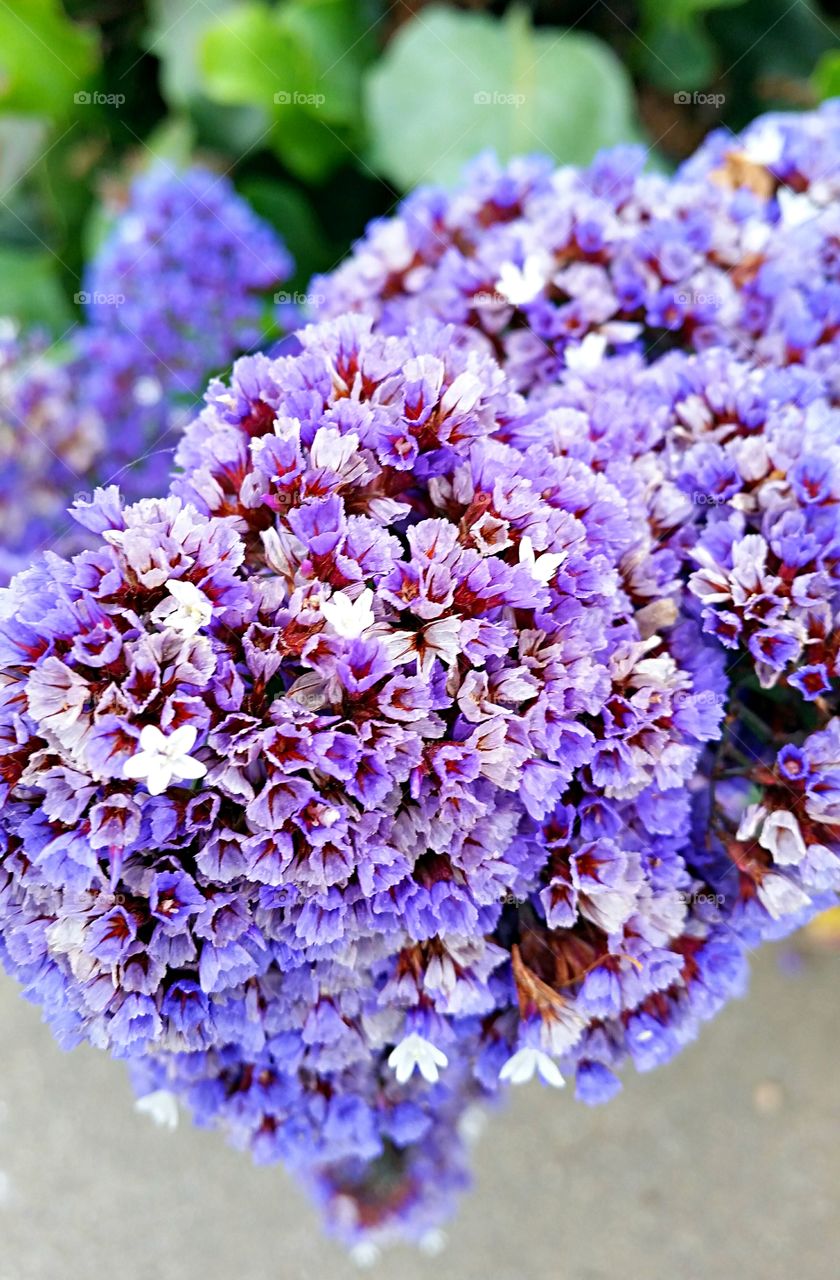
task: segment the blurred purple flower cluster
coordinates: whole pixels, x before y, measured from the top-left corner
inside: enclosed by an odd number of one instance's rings
[[[832,104],[812,115],[761,119],[740,138],[713,136],[674,178],[645,175],[633,150],[602,154],[587,171],[480,161],[457,193],[417,192],[395,218],[375,224],[349,261],[318,285],[325,317],[300,333],[296,355],[242,357],[179,440],[169,495],[132,502],[109,486],[71,511],[93,546],[70,560],[47,554],[0,595],[0,954],[67,1046],[86,1039],[129,1061],[143,1108],[168,1123],[181,1103],[262,1161],[284,1160],[312,1189],[348,1242],[429,1237],[464,1184],[474,1105],[535,1076],[594,1105],[614,1096],[624,1064],[648,1071],[673,1057],[745,982],[749,948],[798,927],[840,890],[837,606],[840,587],[840,411],[837,406],[840,113]]]
[[[42,335],[21,336],[10,323],[0,337],[0,513],[0,584],[47,546],[70,553],[80,545],[65,511],[77,493],[91,493],[96,485],[116,481],[127,496],[142,497],[166,492],[177,435],[192,414],[209,376],[228,367],[233,357],[262,343],[267,295],[291,274],[293,263],[274,231],[254,214],[226,177],[198,167],[179,173],[161,165],[136,178],[113,215],[113,222],[89,267],[78,299],[84,307],[84,322],[51,346]]]

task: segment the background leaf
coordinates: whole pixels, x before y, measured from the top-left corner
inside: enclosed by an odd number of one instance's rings
[[[0,316],[12,316],[23,324],[33,324],[45,328],[58,337],[72,324],[75,317],[60,283],[57,262],[50,253],[16,247],[0,246]]]
[[[281,5],[247,4],[218,17],[201,38],[199,58],[204,92],[219,104],[256,107],[263,115],[265,139],[288,168],[308,181],[319,181],[338,165],[357,155],[361,69],[371,50],[371,38],[364,24],[363,10],[348,0],[287,0]]]
[[[840,51],[834,50],[825,53],[819,61],[814,71],[813,80],[818,97],[822,100],[834,97],[840,96]]]
[[[9,115],[0,116],[0,195],[4,200],[8,198],[13,187],[35,164],[43,151],[49,128],[49,121],[45,118],[32,115]]]
[[[146,48],[156,56],[161,63],[160,82],[163,95],[170,106],[183,107],[199,96],[202,90],[202,76],[199,64],[198,50],[205,33],[219,16],[230,12],[237,7],[238,0],[200,0],[199,4],[191,0],[148,0],[148,11],[151,20],[145,38]]]
[[[0,109],[29,113],[60,120],[73,112],[75,93],[85,90],[85,82],[98,65],[98,42],[96,32],[77,25],[67,18],[58,0],[4,0],[0,7]]]
[[[424,181],[453,182],[466,160],[484,148],[493,148],[503,159],[524,152],[544,151],[565,162],[587,162],[598,148],[637,136],[630,78],[611,50],[591,35],[552,29],[532,29],[523,10],[511,10],[502,22],[487,16],[432,6],[401,28],[386,52],[367,74],[365,101],[373,166],[404,189]]]

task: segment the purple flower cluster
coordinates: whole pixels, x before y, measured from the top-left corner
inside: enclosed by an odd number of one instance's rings
[[[495,354],[521,391],[554,382],[561,371],[610,352],[641,351],[648,360],[676,347],[699,350],[718,345],[782,363],[811,362],[837,380],[838,285],[837,281],[840,173],[840,104],[835,101],[806,116],[769,116],[755,123],[740,139],[721,129],[673,178],[644,172],[644,149],[624,146],[601,154],[588,169],[555,168],[545,159],[520,160],[502,168],[489,156],[476,161],[455,193],[421,188],[404,201],[396,217],[374,222],[345,265],[317,282],[318,318],[358,310],[374,316],[382,331],[396,333],[430,315],[460,325]]]
[[[0,460],[14,459],[3,466],[2,583],[48,544],[68,553],[79,544],[68,532],[67,508],[75,495],[117,478],[125,494],[139,498],[166,491],[176,437],[193,412],[208,377],[260,342],[266,328],[266,294],[289,276],[293,263],[273,230],[257,217],[225,177],[197,167],[180,174],[158,166],[135,181],[87,271],[84,283],[85,323],[67,337],[64,362],[48,359],[46,345],[37,338],[21,341],[13,334],[0,340],[0,414],[2,418]]]
[[[463,1183],[474,1105],[535,1076],[594,1105],[614,1096],[625,1063],[647,1071],[672,1058],[746,981],[748,948],[796,927],[840,890],[836,613],[840,580],[840,445],[835,326],[840,114],[832,104],[808,116],[759,121],[741,139],[713,137],[673,180],[643,174],[635,151],[607,152],[586,171],[479,161],[460,193],[418,192],[318,289],[334,317],[302,331],[297,355],[242,357],[180,439],[169,497],[129,503],[112,487],[73,510],[96,544],[68,561],[49,554],[0,593],[0,955],[67,1045],[86,1039],[129,1061],[142,1108],[169,1122],[180,1103],[262,1161],[284,1160],[312,1190],[347,1241],[427,1240]]]
[[[164,450],[153,476],[165,478],[172,461],[174,413],[180,403],[188,417],[210,374],[226,367],[237,354],[259,345],[266,329],[266,296],[291,274],[293,261],[273,230],[255,214],[226,177],[196,166],[179,174],[160,164],[135,180],[104,241],[87,269],[84,285],[86,327],[80,343],[88,397],[115,430],[109,460],[131,467],[145,450]],[[130,488],[139,496],[149,496],[149,477],[142,469]]]
[[[383,1154],[386,1112],[414,1073],[452,1093],[451,1107],[537,1067],[551,1076],[594,1021],[621,1015],[680,980],[682,956],[668,947],[685,926],[690,881],[678,849],[690,826],[684,788],[722,715],[722,673],[695,622],[656,632],[676,618],[669,577],[662,596],[637,601],[631,573],[653,583],[634,502],[585,462],[533,444],[524,453],[508,442],[541,425],[492,360],[434,324],[397,339],[370,333],[370,321],[353,317],[302,332],[300,355],[239,360],[230,386],[216,382],[180,445],[173,497],[124,506],[114,488],[76,505],[75,517],[101,541],[69,563],[52,556],[14,580],[0,630],[3,672],[3,956],[66,1044],[84,1037],[122,1057],[154,1053],[155,1071],[213,1078],[244,1056],[247,1080],[277,1077],[276,1090],[239,1100],[237,1132],[263,1156],[307,1163],[311,1176]],[[323,1136],[301,1138],[305,1094]],[[227,1115],[228,1096],[209,1091],[209,1116]],[[388,1138],[404,1149],[416,1126]]]
[[[36,333],[23,338],[13,323],[0,321],[0,530],[0,585],[5,584],[17,571],[25,567],[39,546],[51,542],[60,526],[71,524],[66,515],[66,506],[104,453],[106,438],[104,421],[81,393],[72,361],[51,360],[48,339]]]
[[[838,652],[835,618],[838,609],[840,534],[840,415],[825,380],[808,368],[753,366],[719,348],[696,355],[674,352],[647,367],[635,356],[612,358],[589,372],[564,374],[556,386],[535,396],[563,454],[584,459],[619,487],[631,481],[644,488],[648,571],[632,578],[639,601],[673,576],[681,586],[679,616],[698,621],[726,666],[723,703],[728,709],[722,743],[703,763],[694,784],[698,816],[686,862],[738,936],[755,941],[793,929],[840,887],[840,845],[827,829],[820,837],[820,857],[795,867],[759,844],[755,831],[743,824],[745,808],[773,778],[768,771],[781,742],[800,743],[810,728],[835,725]],[[740,918],[747,903],[752,916],[748,931]],[[528,422],[520,444],[533,436]],[[782,807],[778,790],[769,806]]]

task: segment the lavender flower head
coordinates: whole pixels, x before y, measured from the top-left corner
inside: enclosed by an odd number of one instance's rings
[[[762,117],[739,138],[728,131],[717,132],[673,178],[644,172],[644,150],[625,146],[600,154],[588,169],[554,168],[543,158],[513,161],[504,168],[488,155],[467,168],[461,187],[453,193],[427,187],[408,196],[395,217],[374,221],[347,261],[316,283],[319,318],[353,310],[370,314],[384,332],[399,333],[428,315],[463,326],[476,342],[495,353],[521,392],[552,383],[564,369],[637,349],[652,359],[675,347],[690,351],[722,346],[779,363],[816,361],[825,370],[837,370],[837,272],[838,106],[830,101],[812,114]]]
[[[405,1152],[389,1169],[439,1168],[418,1142],[425,1126],[534,1073],[558,1084],[561,1064],[580,1073],[584,1096],[614,1080],[596,1029],[614,1019],[612,1065],[621,1061],[623,1019],[657,993],[684,989],[691,877],[681,852],[691,836],[685,785],[720,724],[722,673],[694,621],[677,622],[673,575],[657,562],[642,489],[613,480],[554,444],[557,425],[513,393],[499,366],[450,329],[428,324],[400,339],[373,334],[369,322],[355,317],[303,331],[299,356],[241,359],[230,384],[212,383],[204,411],[183,436],[172,497],[125,506],[112,488],[74,511],[100,544],[69,563],[52,556],[14,581],[3,606],[2,957],[68,1045],[83,1037],[135,1061],[148,1087],[185,1092],[199,1119],[220,1124],[261,1159],[283,1158],[321,1189],[353,1186],[361,1204],[376,1165],[391,1149]],[[427,1223],[428,1196],[396,1200]],[[698,927],[690,955],[696,970],[709,930]]]
[[[255,215],[227,178],[196,167],[180,174],[159,166],[136,180],[87,271],[84,283],[85,323],[67,337],[64,356],[52,356],[41,338],[19,339],[12,333],[2,338],[2,429],[0,458],[3,462],[2,582],[46,545],[69,553],[81,544],[65,511],[76,494],[117,479],[126,495],[139,498],[166,491],[175,443],[210,375],[228,366],[234,356],[260,343],[268,314],[265,296],[290,274],[293,262],[275,232]]]
[[[7,583],[41,546],[50,546],[58,530],[71,524],[65,510],[73,495],[86,484],[86,478],[102,460],[106,445],[105,424],[94,407],[87,403],[76,378],[73,363],[51,357],[47,339],[41,335],[21,336],[11,321],[0,321],[0,526],[3,532],[0,547],[0,584]]]
[[[226,177],[195,166],[181,174],[159,164],[133,182],[124,205],[86,272],[84,287],[86,327],[81,336],[87,395],[114,428],[111,462],[131,466],[145,453],[153,451],[138,476],[131,480],[131,491],[141,497],[156,491],[170,464],[177,405],[192,406],[210,374],[226,367],[235,355],[260,343],[265,330],[266,295],[290,275],[294,263],[274,231],[256,216]]]

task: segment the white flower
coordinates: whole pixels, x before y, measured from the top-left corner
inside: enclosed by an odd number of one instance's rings
[[[456,413],[462,416],[469,413],[480,400],[483,390],[482,382],[475,374],[469,371],[462,371],[452,382],[441,397],[440,406],[443,416],[448,416]]]
[[[764,876],[758,887],[757,896],[773,919],[780,919],[785,916],[794,914],[808,906],[811,900],[801,888],[782,875],[770,873]]]
[[[212,604],[205,594],[194,584],[185,580],[170,578],[164,583],[171,599],[162,601],[151,614],[154,621],[159,622],[176,631],[186,638],[193,636],[210,622],[213,612]]]
[[[547,282],[552,267],[547,254],[529,254],[521,268],[510,262],[503,263],[494,288],[514,306],[520,306],[530,302],[541,293]]]
[[[380,1249],[371,1241],[360,1241],[351,1247],[350,1256],[354,1264],[361,1270],[367,1270],[371,1268],[378,1262],[381,1255]]]
[[[777,810],[772,812],[766,817],[759,836],[759,844],[769,852],[778,864],[798,864],[808,854],[798,821],[791,812]]]
[[[327,427],[320,427],[315,435],[310,448],[310,465],[320,469],[325,469],[341,474],[345,481],[355,476],[364,474],[368,466],[359,450],[359,436],[351,432],[343,435],[337,428]]]
[[[514,1084],[521,1084],[530,1081],[536,1071],[544,1082],[556,1088],[565,1086],[565,1081],[556,1064],[549,1055],[538,1049],[531,1047],[523,1047],[517,1051],[504,1063],[499,1074],[499,1079]]]
[[[411,1032],[393,1050],[388,1059],[388,1065],[395,1071],[397,1082],[404,1085],[413,1074],[418,1068],[423,1078],[429,1083],[436,1083],[439,1077],[439,1068],[445,1068],[448,1064],[448,1057],[433,1044],[415,1032]]]
[[[777,191],[777,197],[782,225],[789,227],[795,227],[811,220],[819,214],[820,209],[807,194],[794,192],[783,186]]]
[[[587,334],[580,344],[568,347],[565,352],[566,367],[575,372],[583,373],[592,371],[600,364],[604,357],[607,345],[607,339],[602,334],[593,332]]]
[[[173,1130],[178,1126],[179,1116],[177,1100],[173,1093],[163,1088],[138,1099],[135,1104],[136,1109],[139,1113],[149,1115],[156,1125]]]
[[[390,629],[386,624],[379,624],[373,633],[384,642],[391,662],[399,666],[415,656],[417,664],[417,674],[427,676],[436,658],[450,668],[456,663],[460,651],[459,644],[461,620],[455,617],[447,617],[428,622],[416,632],[408,632]]]
[[[424,1233],[419,1242],[419,1248],[422,1253],[429,1257],[437,1257],[445,1250],[447,1243],[447,1236],[440,1228],[432,1228]]]
[[[746,806],[742,814],[736,834],[736,841],[745,842],[754,839],[767,812],[762,805],[754,803]]]
[[[142,240],[146,233],[146,223],[144,218],[137,214],[130,214],[120,220],[119,235],[123,243],[136,244]]]
[[[197,731],[194,725],[183,725],[167,736],[157,726],[147,725],[142,729],[139,741],[140,751],[125,762],[123,770],[125,778],[145,780],[149,791],[153,795],[158,795],[165,791],[174,778],[194,780],[203,777],[207,771],[205,764],[191,758],[189,754],[196,740]]]
[[[133,385],[132,391],[136,403],[144,407],[149,407],[158,403],[162,397],[163,389],[161,382],[156,378],[149,376],[144,376],[137,379]]]
[[[776,124],[766,122],[758,129],[751,132],[751,136],[747,138],[744,153],[748,160],[755,164],[767,167],[777,164],[783,155],[785,142],[783,133]]]
[[[749,221],[742,225],[741,242],[744,253],[755,254],[763,251],[772,234],[772,228],[765,223]]]
[[[408,232],[408,228],[402,220],[391,219],[375,228],[372,238],[376,248],[381,255],[388,269],[392,271],[401,271],[409,266],[415,255],[415,249]],[[360,256],[360,262],[370,260],[370,265],[379,268],[379,262],[375,254],[371,253],[365,256],[364,249]]]
[[[466,1145],[474,1146],[482,1135],[487,1125],[487,1116],[479,1105],[470,1105],[462,1114],[457,1123],[457,1129],[458,1135]]]
[[[350,639],[359,637],[375,622],[372,608],[373,592],[366,587],[354,601],[342,591],[334,591],[330,599],[322,602],[321,607],[322,614],[339,636]]]
[[[528,567],[533,577],[542,584],[547,584],[551,579],[565,558],[564,554],[544,553],[537,557],[535,554],[531,538],[526,535],[521,540],[519,546],[519,562]]]

